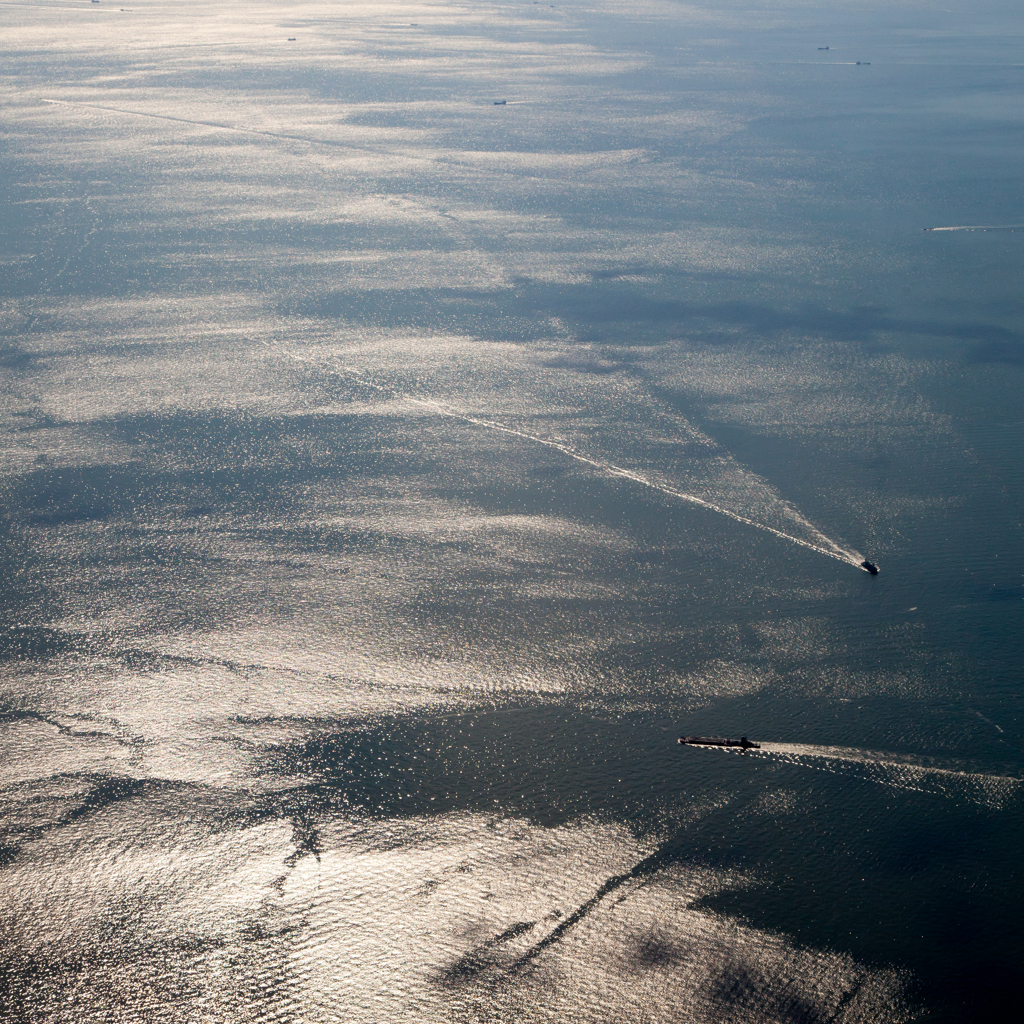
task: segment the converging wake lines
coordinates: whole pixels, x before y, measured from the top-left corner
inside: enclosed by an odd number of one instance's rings
[[[521,438],[553,449],[608,476],[626,479],[682,501],[699,506],[826,556],[860,567],[863,558],[859,552],[841,547],[823,534],[805,519],[799,517],[801,523],[815,539],[809,540],[794,536],[764,523],[759,522],[693,494],[671,487],[635,471],[608,462],[590,458],[564,443],[545,438],[490,420],[474,416],[451,408],[438,401],[406,395],[370,382],[358,371],[352,368],[345,368],[345,372],[381,393],[390,395],[448,417],[490,430]]]

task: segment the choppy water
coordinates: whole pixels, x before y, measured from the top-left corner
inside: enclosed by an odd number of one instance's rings
[[[0,337],[0,1016],[9,1021],[964,1021],[1012,1017],[1024,964],[1021,670],[1024,636],[1020,164],[1021,12],[1011,3],[835,5],[450,3],[114,4],[67,1],[3,3]],[[748,753],[677,746],[679,733],[747,734],[762,744]]]

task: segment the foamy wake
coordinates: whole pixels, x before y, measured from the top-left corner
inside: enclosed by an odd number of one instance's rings
[[[633,470],[622,467],[608,461],[592,458],[564,443],[539,436],[487,419],[471,415],[440,402],[401,393],[392,388],[379,385],[370,381],[354,368],[346,367],[344,372],[360,383],[390,397],[402,400],[450,418],[457,419],[475,426],[523,439],[556,450],[570,458],[593,468],[606,476],[622,478],[688,503],[699,506],[818,553],[858,567],[863,560],[863,556],[855,550],[841,546],[829,538],[791,508],[787,508],[788,515],[804,528],[811,539],[798,537],[714,503],[699,496],[669,486]]]
[[[762,742],[759,750],[748,751],[744,756],[768,757],[836,774],[846,775],[895,788],[937,795],[958,801],[968,801],[999,810],[1014,797],[1024,781],[1016,777],[985,774],[949,766],[943,767],[914,756],[839,747]]]
[[[932,232],[972,231],[991,232],[1006,231],[1010,232],[1017,231],[1024,231],[1024,225],[970,225],[926,227],[921,230]]]

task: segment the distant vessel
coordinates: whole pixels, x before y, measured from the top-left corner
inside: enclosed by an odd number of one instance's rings
[[[506,105],[508,101],[504,100],[499,100],[501,101],[494,101],[494,105]]]
[[[820,51],[826,51],[830,49],[830,47],[829,46],[825,46],[816,48]]]
[[[877,575],[880,571],[877,566],[868,560],[865,560],[860,563],[860,567],[866,570],[870,575]]]
[[[703,745],[725,747],[737,747],[743,749],[760,749],[760,744],[750,741],[744,736],[739,739],[733,739],[717,737],[691,736],[678,738],[679,745]]]

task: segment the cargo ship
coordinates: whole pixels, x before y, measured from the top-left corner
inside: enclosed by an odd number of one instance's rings
[[[760,749],[760,744],[750,741],[744,736],[737,740],[728,738],[697,736],[687,736],[678,738],[679,745],[700,745],[748,749]]]

